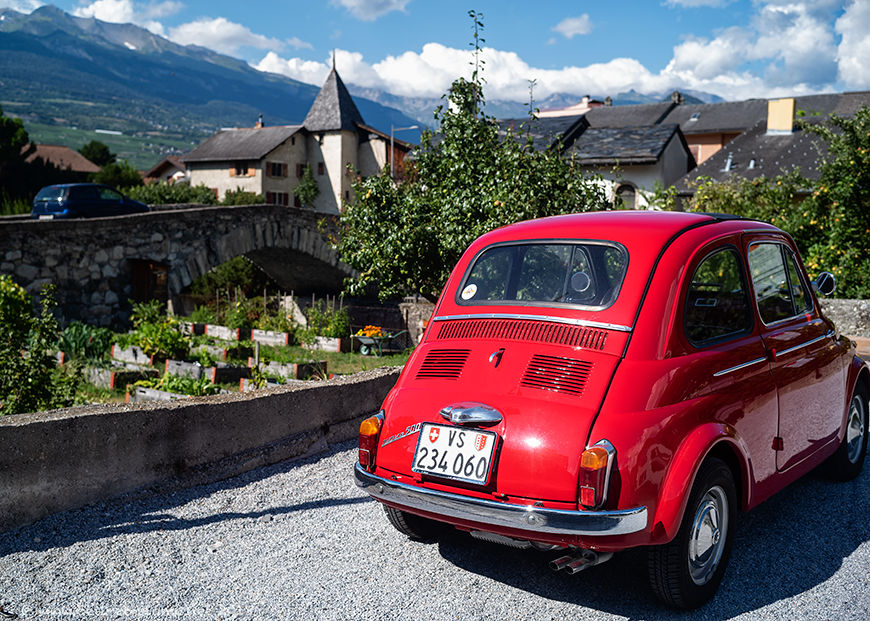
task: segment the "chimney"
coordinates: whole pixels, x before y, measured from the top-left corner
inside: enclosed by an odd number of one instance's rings
[[[768,100],[767,130],[767,134],[790,134],[793,132],[795,108],[795,102],[794,98],[786,98],[777,100]]]
[[[255,125],[255,129],[260,129],[264,128],[263,116],[264,115],[260,114],[258,120]]]
[[[682,105],[684,102],[684,98],[682,94],[678,90],[674,90],[671,94],[671,100],[674,104],[678,105]]]

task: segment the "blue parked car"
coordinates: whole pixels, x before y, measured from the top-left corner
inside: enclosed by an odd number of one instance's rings
[[[81,218],[114,216],[148,212],[150,208],[145,204],[127,197],[118,191],[106,185],[87,183],[63,184],[47,186],[41,189],[34,199],[30,218],[38,219]]]

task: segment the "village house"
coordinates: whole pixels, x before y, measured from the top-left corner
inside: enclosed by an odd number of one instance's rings
[[[25,161],[29,164],[40,160],[44,163],[53,165],[59,170],[67,173],[66,181],[86,181],[89,176],[100,171],[100,167],[76,151],[66,146],[43,144],[32,144],[33,149],[27,157]],[[25,151],[29,150],[28,146]]]
[[[401,171],[404,157],[413,146],[366,125],[348,90],[333,67],[302,124],[270,127],[262,119],[252,128],[223,129],[218,132],[182,158],[192,185],[202,184],[214,190],[218,199],[222,199],[228,191],[242,190],[263,195],[268,204],[313,208],[317,212],[340,214],[343,204],[351,201],[351,188],[355,175],[370,176],[378,173],[394,159],[393,168]],[[319,191],[312,205],[303,205],[292,193],[305,173],[309,167]]]

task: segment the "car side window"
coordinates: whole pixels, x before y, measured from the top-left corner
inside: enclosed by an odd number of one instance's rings
[[[788,270],[788,274],[795,305],[796,314],[806,313],[813,310],[812,299],[802,278],[796,262],[797,258],[794,253],[789,250],[785,252],[787,256],[786,262]]]
[[[780,243],[759,243],[750,245],[748,259],[760,317],[766,325],[796,316],[812,308],[811,299],[799,275],[791,252]]]
[[[118,192],[109,188],[100,188],[100,199],[104,200],[113,201],[122,201],[122,195]]]
[[[712,253],[700,262],[693,275],[689,286],[684,313],[684,330],[689,341],[696,346],[700,346],[745,334],[752,329],[752,315],[738,254],[735,248],[727,247]]]

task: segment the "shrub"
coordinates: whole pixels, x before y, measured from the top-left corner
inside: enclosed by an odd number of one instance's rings
[[[75,321],[67,326],[61,333],[58,343],[58,348],[72,360],[81,361],[103,361],[109,357],[109,349],[115,334],[107,328],[94,326]]]
[[[43,287],[41,309],[38,315],[34,314],[30,296],[7,275],[0,275],[0,328],[3,332],[3,337],[0,341],[0,415],[43,410],[72,405],[79,376],[74,372],[63,372],[59,370],[53,352],[58,336],[58,326],[52,313],[56,305],[51,286]]]
[[[176,204],[187,203],[191,204],[214,205],[217,201],[214,191],[202,184],[191,186],[189,184],[179,183],[170,184],[165,182],[161,182],[127,188],[127,194],[134,199],[152,205]]]

